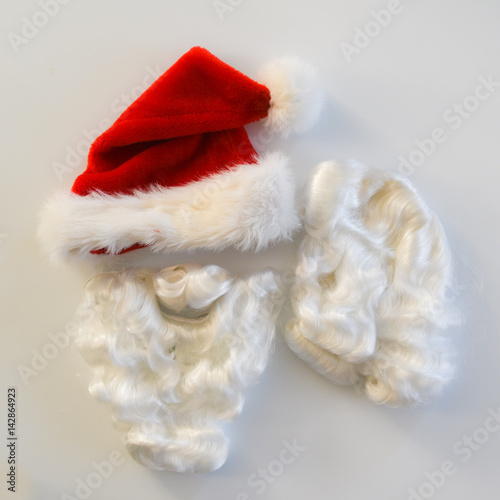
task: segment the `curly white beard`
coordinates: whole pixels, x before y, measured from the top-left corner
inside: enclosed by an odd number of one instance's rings
[[[272,344],[276,319],[282,303],[282,295],[276,274],[266,271],[243,280],[233,279],[228,272],[217,266],[176,266],[156,272],[138,269],[98,274],[87,283],[84,300],[77,313],[78,328],[74,340],[85,359],[95,368],[89,390],[96,398],[111,404],[115,423],[128,430],[127,447],[133,458],[150,468],[199,473],[212,471],[224,464],[228,451],[228,440],[219,428],[220,422],[233,420],[242,410],[244,389],[264,370]]]
[[[306,235],[300,247],[292,300],[295,316],[286,329],[286,340],[293,351],[326,377],[339,383],[359,385],[373,401],[391,406],[399,406],[425,403],[436,397],[453,372],[453,361],[450,349],[448,327],[456,320],[445,301],[450,279],[451,259],[442,225],[407,181],[382,170],[369,169],[351,161],[344,164],[325,162],[316,167],[308,187],[304,218]]]

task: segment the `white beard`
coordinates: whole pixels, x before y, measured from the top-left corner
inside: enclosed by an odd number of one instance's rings
[[[306,235],[300,247],[292,299],[295,317],[287,326],[286,340],[294,352],[327,378],[343,384],[356,384],[375,402],[395,406],[426,403],[438,395],[453,373],[453,360],[448,327],[457,319],[451,314],[446,295],[450,280],[451,258],[442,226],[408,182],[383,170],[369,169],[354,162],[343,164],[324,162],[315,169],[308,186],[304,220]]]
[[[244,389],[260,375],[266,366],[274,335],[275,322],[282,303],[282,293],[276,276],[271,270],[254,275],[245,280],[234,280],[228,272],[216,266],[176,266],[156,272],[137,269],[97,274],[87,285],[84,300],[77,314],[78,327],[74,340],[85,358],[95,369],[89,390],[96,398],[111,404],[115,422],[127,430],[127,447],[134,459],[151,468],[200,473],[216,470],[224,463],[228,452],[228,440],[219,427],[222,422],[234,419],[241,411],[244,399]]]

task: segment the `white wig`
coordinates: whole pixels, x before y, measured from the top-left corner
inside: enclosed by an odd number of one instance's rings
[[[77,313],[78,329],[74,340],[86,360],[95,368],[89,388],[91,395],[112,405],[114,422],[127,430],[127,447],[134,459],[150,468],[199,473],[212,471],[224,464],[228,451],[228,440],[219,428],[220,422],[233,420],[242,410],[244,389],[264,370],[272,344],[275,321],[282,303],[282,294],[275,273],[266,271],[242,280],[233,279],[228,272],[217,266],[176,266],[156,272],[138,269],[98,274],[87,283],[84,300]]]
[[[308,185],[304,213],[305,237],[300,247],[292,298],[294,317],[287,326],[285,337],[292,350],[321,374],[336,382],[357,385],[376,403],[398,406],[427,403],[438,395],[443,385],[451,378],[454,364],[449,342],[449,327],[454,320],[446,301],[446,292],[450,280],[451,258],[442,226],[407,180],[382,170],[370,169],[351,161],[344,164],[326,162],[317,166]]]

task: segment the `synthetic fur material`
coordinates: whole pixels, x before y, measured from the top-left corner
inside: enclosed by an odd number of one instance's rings
[[[260,176],[245,166],[261,163],[243,126],[266,117],[265,125],[274,132],[288,133],[308,129],[318,118],[320,102],[316,73],[312,67],[293,58],[278,60],[266,66],[262,75],[269,83],[270,88],[254,81],[218,59],[205,49],[195,46],[161,76],[93,143],[89,153],[87,169],[75,181],[71,192],[83,199],[58,193],[49,200],[42,211],[39,233],[43,246],[53,263],[69,257],[80,257],[95,262],[98,255],[116,255],[149,246],[155,251],[200,248],[218,249],[233,245],[240,249],[259,248],[290,237],[297,224],[289,175],[280,166],[274,173],[268,169],[260,174],[264,184],[275,183],[277,197],[264,185],[262,194],[252,184],[247,187],[255,199],[250,200],[243,183]],[[193,196],[211,186],[214,180],[217,184],[214,196],[220,196],[221,201],[207,204],[206,210],[215,209],[213,213],[200,215],[201,209],[194,207]],[[238,196],[221,188],[220,179],[230,178]],[[234,176],[235,171],[241,174],[239,181]],[[235,200],[233,207],[229,207],[229,200]],[[249,228],[248,234],[243,234],[245,226]],[[206,246],[200,235],[206,236]],[[229,213],[221,213],[221,207]]]
[[[451,258],[442,226],[407,180],[382,170],[366,168],[354,162],[343,164],[325,161],[315,169],[308,184],[304,220],[306,235],[300,246],[292,299],[295,317],[287,326],[285,338],[292,350],[324,376],[339,383],[359,385],[373,401],[391,406],[400,406],[427,403],[439,395],[443,386],[451,379],[454,368],[450,326],[457,320],[445,298],[450,281]]]
[[[123,112],[111,127],[95,140],[89,152],[87,170],[75,180],[72,191],[82,196],[98,190],[109,194],[129,194],[136,190],[147,190],[152,185],[167,187],[180,186],[208,176],[225,167],[252,162],[256,155],[243,126],[266,117],[270,104],[270,94],[268,89],[221,61],[205,49],[196,46],[184,55]]]
[[[323,103],[323,92],[319,84],[319,80],[316,69],[307,63],[292,57],[288,57],[269,62],[261,69],[258,75],[258,80],[265,84],[269,89],[271,94],[271,103],[268,114],[263,123],[271,132],[279,134],[285,137],[289,135],[303,133],[310,129],[318,120]]]
[[[90,251],[105,248],[114,255],[137,243],[148,245],[153,252],[164,252],[200,248],[219,250],[231,246],[244,250],[253,249],[259,250],[271,243],[289,239],[300,224],[296,211],[294,182],[285,158],[278,152],[261,159],[258,164],[242,165],[193,184],[172,188],[157,188],[128,195],[113,196],[101,193],[95,193],[82,197],[62,190],[48,199],[42,210],[39,231],[39,236],[43,249],[53,264],[75,257],[97,259],[102,257],[90,255]]]
[[[115,423],[127,432],[127,448],[135,460],[150,468],[199,473],[210,472],[220,467],[227,458],[228,440],[221,430],[220,425],[235,418],[242,411],[245,389],[264,371],[272,345],[276,319],[282,304],[282,290],[276,276],[271,270],[256,274],[244,280],[236,280],[218,266],[176,266],[156,272],[136,269],[98,274],[87,283],[84,300],[77,314],[76,345],[93,368],[93,378],[88,389],[94,397],[111,405]]]

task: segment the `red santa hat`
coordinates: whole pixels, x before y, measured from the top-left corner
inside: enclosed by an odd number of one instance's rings
[[[116,121],[110,128],[95,140],[89,152],[87,169],[76,180],[71,190],[57,193],[47,201],[42,211],[39,235],[44,249],[54,262],[74,256],[115,255],[146,246],[157,252],[202,248],[217,249],[233,246],[242,250],[263,248],[270,243],[289,238],[299,224],[294,203],[294,183],[284,155],[275,152],[259,158],[243,126],[261,119],[270,131],[285,135],[306,130],[316,121],[321,106],[314,69],[292,58],[279,60],[264,67],[258,83],[218,59],[205,49],[196,47],[189,51],[152,84]]]

